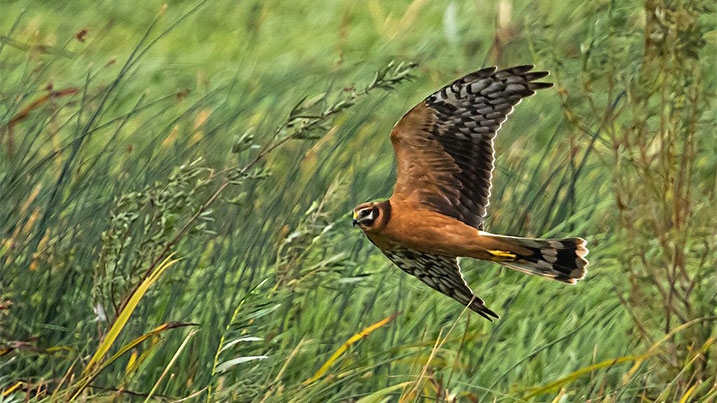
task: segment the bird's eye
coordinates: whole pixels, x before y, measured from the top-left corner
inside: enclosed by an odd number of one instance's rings
[[[365,218],[365,217],[369,216],[370,212],[369,210],[362,210],[359,214],[359,215],[361,218]]]

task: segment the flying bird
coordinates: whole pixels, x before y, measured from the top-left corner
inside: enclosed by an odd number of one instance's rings
[[[404,115],[391,131],[390,137],[397,161],[397,177],[393,195],[386,201],[361,203],[353,211],[353,222],[396,266],[419,279],[432,288],[454,299],[489,320],[500,317],[485,305],[482,299],[475,295],[462,276],[457,257],[467,257],[495,262],[512,269],[549,278],[573,285],[586,275],[587,255],[586,241],[582,238],[548,239],[525,238],[492,234],[483,230],[489,202],[494,158],[493,141],[502,124],[521,100],[534,94],[536,90],[552,87],[552,83],[536,81],[548,75],[545,71],[532,71],[533,65],[524,65],[496,71],[495,67],[485,68],[462,77],[429,96]]]

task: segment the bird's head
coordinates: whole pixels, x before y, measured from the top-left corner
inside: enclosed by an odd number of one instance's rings
[[[387,200],[382,202],[372,202],[362,203],[353,209],[353,224],[354,226],[358,225],[364,232],[369,231],[374,231],[382,228],[387,223],[390,216],[390,204]]]

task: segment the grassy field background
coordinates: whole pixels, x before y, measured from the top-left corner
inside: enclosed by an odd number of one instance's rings
[[[715,96],[717,85],[717,18],[711,1],[477,1],[352,2],[348,1],[148,1],[140,2],[93,2],[8,1],[0,16],[0,401],[140,401],[371,402],[400,401],[709,402],[717,400],[717,161]],[[488,65],[507,66],[533,63],[557,85],[521,103],[496,140],[497,166],[487,227],[491,232],[527,236],[581,236],[589,240],[589,276],[574,287],[505,270],[493,264],[463,260],[467,280],[501,319],[490,324],[390,265],[351,224],[349,210],[360,201],[389,197],[395,173],[388,134],[396,119],[425,96],[456,77]]]

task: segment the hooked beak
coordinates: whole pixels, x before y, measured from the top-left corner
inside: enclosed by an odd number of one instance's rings
[[[353,214],[352,219],[353,217],[352,224],[355,227],[358,223],[358,216],[357,212],[353,211],[352,214]]]
[[[354,227],[358,224],[358,220],[354,219],[353,218],[352,223]]]

